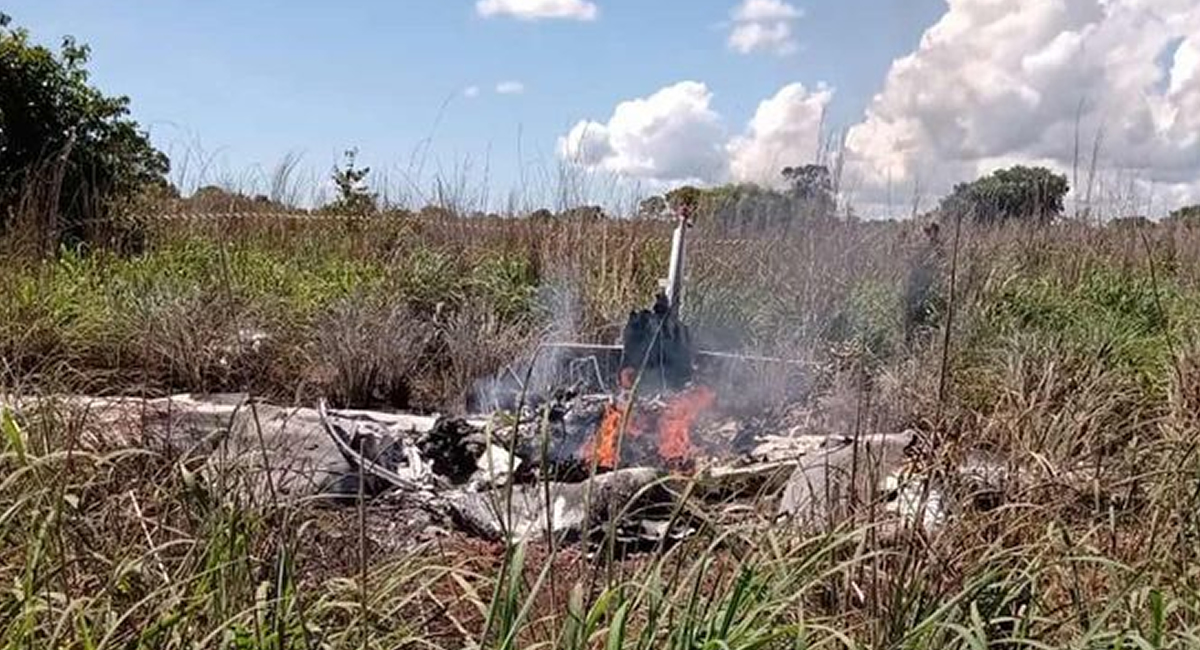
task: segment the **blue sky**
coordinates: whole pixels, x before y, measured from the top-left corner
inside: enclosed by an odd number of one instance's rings
[[[909,195],[929,200],[959,181],[1017,161],[1071,170],[1075,139],[1103,141],[1093,196],[1116,202],[1113,210],[1155,213],[1200,196],[1200,4],[1192,0],[530,0],[360,0],[337,4],[312,0],[10,0],[4,11],[48,45],[68,34],[93,46],[93,80],[109,92],[130,95],[135,115],[179,164],[185,151],[203,150],[214,161],[204,180],[245,183],[251,169],[271,166],[289,152],[300,153],[310,174],[323,176],[346,147],[359,147],[362,161],[390,179],[407,172],[424,190],[435,175],[490,187],[490,203],[534,177],[552,177],[565,159],[576,169],[618,176],[652,187],[689,182],[777,182],[779,166],[810,161],[821,138],[845,128],[843,201],[892,215]],[[523,93],[497,94],[501,82],[519,82]]]
[[[811,0],[795,3],[805,14],[794,26],[800,48],[792,54],[737,54],[725,45],[733,1],[600,0],[598,19],[586,22],[563,20],[526,21],[507,16],[481,17],[471,0],[363,0],[338,4],[308,0],[208,0],[200,3],[177,0],[18,0],[5,9],[38,40],[51,44],[67,33],[92,46],[94,81],[106,90],[131,96],[135,114],[162,148],[176,152],[199,143],[229,176],[256,164],[271,165],[289,151],[303,152],[305,163],[324,169],[348,146],[360,147],[362,159],[380,169],[408,165],[413,150],[432,137],[428,166],[452,170],[471,158],[479,170],[486,159],[494,185],[504,190],[519,179],[518,136],[526,167],[553,164],[555,142],[577,119],[605,119],[616,103],[682,80],[703,80],[713,92],[713,107],[736,122],[749,118],[759,101],[788,82],[827,83],[838,89],[830,121],[856,121],[894,58],[914,47],[922,32],[943,10],[938,0]],[[520,95],[497,95],[494,85],[507,79],[521,82],[526,90]],[[462,94],[471,85],[482,91],[472,100]]]

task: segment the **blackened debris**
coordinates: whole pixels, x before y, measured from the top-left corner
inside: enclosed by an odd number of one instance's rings
[[[641,380],[644,387],[651,389],[681,389],[691,380],[693,371],[693,352],[690,333],[669,304],[665,295],[660,293],[652,309],[631,312],[623,333],[622,381],[624,385],[633,377],[629,374],[642,371]]]
[[[477,469],[477,460],[485,449],[485,442],[477,429],[464,420],[452,418],[442,418],[437,421],[431,430],[422,436],[417,445],[423,457],[432,463],[432,469],[436,474],[446,477],[454,484],[466,483]]]

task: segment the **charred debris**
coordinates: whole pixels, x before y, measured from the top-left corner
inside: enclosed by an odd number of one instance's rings
[[[904,503],[901,495],[930,492],[911,488],[910,453],[915,437],[910,433],[853,438],[813,433],[783,417],[748,417],[724,406],[722,392],[736,392],[707,381],[697,369],[713,361],[790,363],[695,349],[688,327],[680,318],[688,217],[680,216],[673,238],[668,276],[651,307],[630,312],[618,345],[558,343],[547,346],[564,370],[547,390],[535,390],[514,371],[488,388],[493,401],[478,418],[440,418],[423,432],[368,440],[358,428],[321,408],[322,424],[357,474],[374,477],[372,488],[418,500],[422,506],[445,514],[461,529],[493,539],[535,539],[549,537],[590,540],[615,533],[626,542],[663,543],[691,535],[703,523],[751,516],[827,523],[866,502],[890,503],[909,525],[919,519]]]

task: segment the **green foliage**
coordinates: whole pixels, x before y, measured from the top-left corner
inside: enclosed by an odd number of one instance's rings
[[[150,188],[164,188],[169,164],[166,156],[155,149],[137,123],[129,118],[129,99],[122,96],[108,96],[90,84],[86,66],[90,50],[67,36],[58,53],[30,42],[28,31],[8,28],[6,22],[0,22],[0,137],[0,232],[11,224],[19,209],[57,212],[65,239],[81,239],[85,220],[105,216],[114,206],[133,200]]]
[[[683,186],[668,192],[665,196],[667,204],[674,210],[691,209],[697,208],[704,195],[704,190],[691,186]]]
[[[177,211],[188,213],[217,213],[221,212],[234,213],[267,212],[287,212],[295,208],[275,201],[263,195],[250,196],[218,186],[207,185],[199,188],[185,199],[175,199]]]
[[[668,213],[669,208],[667,200],[662,196],[655,195],[642,200],[639,204],[637,214],[638,217],[647,219],[664,218]]]
[[[0,409],[0,431],[3,435],[5,444],[4,451],[7,452],[10,450],[15,453],[17,464],[20,465],[25,463],[25,452],[24,435],[16,421],[11,410],[6,406]]]
[[[464,300],[466,291],[463,273],[455,258],[447,252],[434,248],[418,248],[408,254],[401,264],[396,268],[391,270],[398,289],[417,310],[424,311],[433,311],[448,304],[455,304]]]
[[[902,308],[900,295],[896,287],[881,283],[863,281],[849,288],[844,305],[830,320],[825,333],[826,341],[836,346],[867,354],[866,359],[878,361],[890,355],[895,349],[894,340],[901,327]]]
[[[998,294],[990,300],[988,327],[993,336],[1039,335],[1065,349],[1098,359],[1108,368],[1123,374],[1152,390],[1160,390],[1171,358],[1170,335],[1173,321],[1185,323],[1194,316],[1191,301],[1183,300],[1179,290],[1172,282],[1155,288],[1147,276],[1097,268],[1087,273],[1079,282],[1067,283],[1050,278],[1018,276],[1007,281]]]
[[[1182,207],[1171,212],[1165,221],[1188,226],[1200,226],[1200,204],[1195,204]]]
[[[967,215],[982,223],[995,223],[1008,220],[1025,220],[1042,223],[1051,221],[1062,213],[1064,198],[1069,189],[1066,177],[1041,167],[1019,166],[998,170],[989,175],[969,183],[962,183],[956,186],[951,194],[942,201],[941,210],[945,213]]]
[[[808,164],[798,167],[786,167],[781,171],[782,175],[789,185],[789,190],[793,198],[811,215],[827,216],[832,215],[836,207],[832,178],[829,170],[825,165]]]
[[[798,220],[800,206],[791,193],[784,193],[750,184],[741,184],[715,188],[709,196],[707,205],[713,222],[724,229],[740,232],[764,232],[786,230],[792,227]]]
[[[781,191],[754,184],[729,184],[708,188],[686,186],[674,189],[662,196],[648,197],[639,204],[638,215],[643,218],[662,218],[672,211],[687,209],[697,216],[699,222],[727,231],[753,233],[758,232],[787,231],[803,223],[834,216],[836,209],[832,178],[826,166],[809,164],[799,167],[785,167],[781,173],[787,184],[787,190]]]
[[[351,149],[344,152],[344,163],[342,168],[335,167],[332,173],[332,179],[337,188],[338,196],[333,202],[323,207],[322,210],[331,213],[363,216],[377,213],[377,194],[370,191],[365,182],[371,171],[369,167],[358,167],[357,162],[358,149]]]
[[[499,316],[506,319],[516,318],[529,313],[537,290],[538,279],[528,259],[508,254],[495,254],[487,256],[476,265],[471,274],[471,282],[483,299],[487,301]]]
[[[1107,225],[1112,228],[1125,231],[1135,231],[1145,228],[1151,228],[1155,225],[1153,221],[1143,216],[1137,215],[1133,216],[1118,217],[1109,221]]]
[[[795,205],[791,195],[751,184],[731,184],[708,188],[699,188],[688,186],[675,189],[663,196],[648,197],[639,204],[638,216],[642,218],[663,218],[679,210],[681,206],[690,206],[699,224],[726,230],[744,232],[754,232],[785,228],[796,218]]]

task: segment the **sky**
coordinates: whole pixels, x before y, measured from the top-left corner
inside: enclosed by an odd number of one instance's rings
[[[105,91],[131,96],[133,114],[174,162],[173,178],[185,189],[209,182],[262,191],[270,170],[288,155],[299,156],[297,177],[319,194],[342,151],[353,147],[391,199],[420,202],[448,198],[485,207],[571,201],[608,202],[685,183],[780,182],[779,168],[818,161],[831,146],[844,150],[842,197],[868,215],[899,216],[916,201],[927,207],[955,183],[1012,163],[1046,164],[1068,175],[1076,189],[1072,199],[1151,216],[1200,198],[1200,3],[1196,0],[358,0],[337,5],[313,0],[111,0],[9,0],[4,11],[45,44],[69,34],[92,47],[92,80]]]

